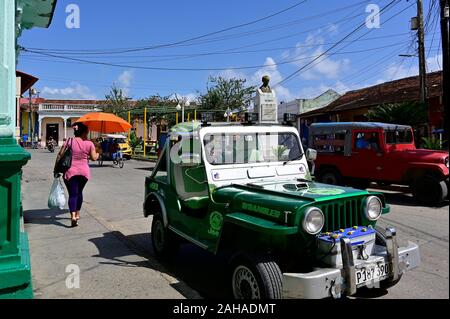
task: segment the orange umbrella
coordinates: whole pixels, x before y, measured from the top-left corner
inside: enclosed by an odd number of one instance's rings
[[[105,134],[110,133],[119,133],[128,132],[133,126],[121,118],[114,115],[110,113],[90,113],[80,118],[77,122],[83,123],[83,124],[87,125],[90,131],[97,132]]]

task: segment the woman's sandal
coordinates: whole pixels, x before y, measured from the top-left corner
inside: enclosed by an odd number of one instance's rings
[[[76,220],[72,219],[71,222],[71,227],[74,228],[78,226],[78,220],[74,219]]]
[[[78,226],[78,219],[77,221],[76,216],[71,214],[71,227],[73,228]]]

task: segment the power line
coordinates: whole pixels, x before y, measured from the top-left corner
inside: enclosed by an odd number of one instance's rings
[[[117,64],[111,64],[113,63],[94,61],[67,57],[54,55],[45,53],[32,51],[27,49],[22,49],[26,52],[31,52],[38,55],[46,56],[61,59],[75,61],[80,63],[89,64],[98,64],[112,66],[116,67],[133,68],[156,70],[173,71],[216,71],[233,70],[252,69],[268,67],[277,66],[296,62],[313,58],[316,58],[320,56],[314,56],[304,57],[288,60],[283,61],[278,63],[250,66],[231,67],[219,68],[177,68],[153,67],[137,66]],[[347,54],[360,53],[383,49],[386,48],[401,45],[402,43],[401,41],[400,43],[396,43],[379,47],[372,48],[359,50],[336,53],[334,54]],[[60,62],[62,61],[46,60],[40,60],[38,61],[55,62]],[[137,63],[142,63],[140,62],[134,62]]]
[[[309,0],[303,0],[294,4],[284,9],[261,18],[244,23],[228,27],[215,31],[200,35],[196,36],[186,39],[170,43],[156,45],[138,48],[122,49],[114,49],[114,53],[124,53],[141,51],[157,49],[166,47],[170,47],[190,42],[211,36],[212,35],[218,34],[232,30],[244,27],[255,24],[262,21],[269,19],[284,13],[293,9],[303,4]],[[95,49],[91,51],[96,51]]]
[[[302,44],[304,45],[289,46],[285,47],[267,48],[253,50],[249,50],[231,51],[226,50],[199,53],[170,54],[150,55],[140,55],[112,56],[108,56],[90,57],[90,59],[102,59],[131,58],[185,58],[206,56],[215,55],[227,55],[242,54],[263,52],[267,52],[287,50],[299,48],[303,48],[314,47],[319,46],[316,44]],[[358,40],[359,41],[372,41],[370,40],[389,38],[397,37],[409,34],[409,32],[405,32],[401,33],[398,33],[381,36],[372,37]],[[164,59],[160,60],[150,60],[146,61],[144,60],[139,62],[157,62],[170,61],[173,59]],[[321,43],[320,45],[331,45],[337,42],[329,42],[327,43]],[[348,42],[357,42],[352,40],[353,41],[343,41],[343,43]],[[35,49],[31,48],[27,48],[27,49],[35,51]],[[45,53],[53,53],[50,51],[45,51]],[[86,58],[83,56],[78,56],[78,58]],[[57,54],[58,56],[63,55]]]
[[[321,58],[325,56],[325,59],[322,59],[319,63],[334,54],[326,55],[344,41],[360,30],[361,28],[365,26],[365,22],[363,22],[334,45],[329,48],[325,51],[318,57],[314,59],[291,74],[281,81],[276,84],[275,87],[280,85],[289,81],[301,72]],[[393,5],[400,3],[396,0],[392,0],[392,1],[381,9],[378,13],[378,15],[387,10]],[[388,21],[394,17],[401,13],[413,5],[413,3],[407,7],[396,14],[387,20]],[[371,29],[360,37],[364,36],[373,30]]]

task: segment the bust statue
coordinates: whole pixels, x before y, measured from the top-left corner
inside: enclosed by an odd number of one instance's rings
[[[263,84],[260,88],[260,90],[264,93],[272,93],[272,90],[269,85],[270,79],[270,77],[266,75],[262,79]]]

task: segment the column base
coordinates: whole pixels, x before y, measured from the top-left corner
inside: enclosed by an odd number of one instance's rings
[[[33,299],[33,293],[31,273],[31,268],[29,252],[29,243],[27,233],[20,233],[20,251],[19,253],[20,261],[16,263],[12,263],[2,264],[0,258],[0,299]]]
[[[29,153],[19,146],[14,138],[0,137],[0,248],[0,299],[28,299],[33,298],[33,294],[29,250],[29,244],[27,234],[23,232],[20,226],[21,220],[20,216],[21,208],[21,170],[31,157]]]

